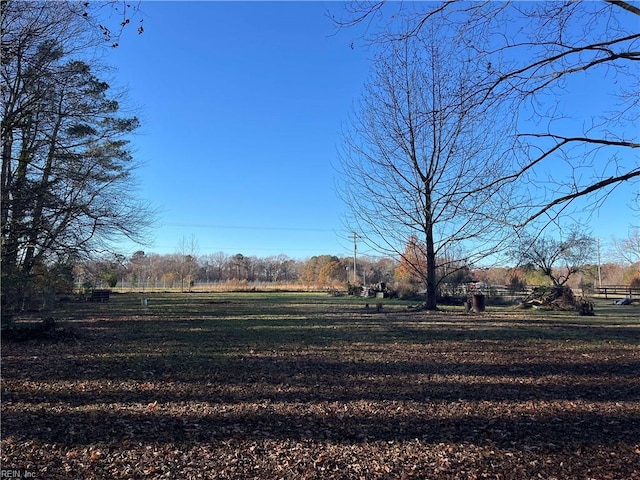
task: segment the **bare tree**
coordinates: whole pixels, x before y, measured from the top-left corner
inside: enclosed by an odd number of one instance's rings
[[[144,33],[144,17],[141,10],[141,0],[133,2],[129,0],[111,0],[104,2],[91,2],[87,1],[82,3],[81,10],[78,10],[77,2],[72,0],[66,2],[72,14],[79,14],[99,31],[103,41],[108,45],[112,47],[118,47],[122,35],[125,29],[134,22],[138,22],[136,30],[138,34]],[[108,21],[104,21],[97,20],[101,17],[108,17]],[[101,10],[106,10],[108,15],[101,14]]]
[[[198,268],[199,243],[196,237],[193,234],[188,237],[183,236],[177,247],[177,252],[180,258],[179,273],[181,284],[181,291],[184,291],[185,282],[187,286],[187,291],[191,292],[192,285]]]
[[[211,255],[212,263],[217,273],[216,279],[221,282],[224,278],[224,269],[228,262],[229,256],[223,252],[217,252]]]
[[[632,266],[635,266],[640,275],[640,229],[631,229],[626,238],[621,239],[615,238],[613,240],[613,255],[618,259]]]
[[[518,245],[511,253],[511,257],[520,265],[532,266],[538,269],[558,287],[565,285],[571,276],[583,271],[588,265],[592,265],[596,254],[596,240],[575,227],[570,230],[563,240],[551,237],[525,233],[521,235]]]
[[[496,180],[504,174],[508,159],[500,154],[501,136],[491,120],[502,113],[486,104],[470,90],[479,82],[484,82],[488,77],[464,51],[441,41],[438,30],[433,29],[392,44],[376,58],[373,77],[367,85],[360,107],[344,136],[344,147],[341,157],[342,186],[341,193],[352,214],[347,220],[349,229],[356,229],[364,242],[380,253],[399,257],[414,271],[426,289],[426,308],[435,310],[437,288],[441,279],[436,272],[447,264],[453,269],[485,257],[500,241],[500,224],[504,224],[507,212],[500,209],[507,188]],[[453,259],[449,252],[461,252]]]
[[[613,188],[629,182],[636,183],[640,174],[640,164],[635,149],[640,147],[637,124],[640,117],[638,89],[639,84],[640,34],[638,27],[640,9],[633,3],[617,0],[602,2],[575,1],[552,2],[466,2],[455,0],[443,2],[352,2],[348,4],[346,20],[335,20],[339,26],[368,25],[368,40],[384,47],[418,35],[435,25],[448,32],[443,41],[459,40],[469,47],[490,77],[487,82],[476,83],[472,94],[483,96],[485,104],[500,101],[510,104],[519,127],[510,145],[515,159],[506,178],[518,181],[522,188],[512,203],[522,211],[515,224],[522,226],[537,220],[555,218],[579,198],[596,208]],[[583,99],[576,99],[576,92],[584,92]],[[607,100],[594,102],[593,95]],[[578,113],[572,112],[578,102],[580,106]]]

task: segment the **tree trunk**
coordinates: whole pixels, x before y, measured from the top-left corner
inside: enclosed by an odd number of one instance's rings
[[[426,231],[426,237],[425,239],[426,247],[426,303],[425,307],[429,310],[436,310],[437,308],[436,268],[436,263],[434,243],[432,224],[428,224]]]
[[[44,230],[44,219],[43,214],[45,205],[46,193],[48,188],[54,160],[56,152],[56,145],[62,121],[62,117],[58,116],[49,140],[49,144],[47,156],[45,164],[42,170],[41,178],[39,182],[39,191],[36,196],[35,200],[35,204],[32,216],[31,226],[28,237],[29,237],[28,244],[23,262],[23,273],[29,274],[36,263],[36,249],[39,245],[38,238]],[[62,105],[62,99],[58,102]]]

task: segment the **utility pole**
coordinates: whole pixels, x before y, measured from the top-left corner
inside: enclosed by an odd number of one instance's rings
[[[599,288],[602,288],[601,271],[601,265],[600,246],[600,240],[601,239],[597,238],[597,245],[598,265],[598,274]]]
[[[357,246],[357,234],[354,230],[353,234],[354,246],[353,267],[353,285],[357,285],[356,284],[357,279],[356,272]]]

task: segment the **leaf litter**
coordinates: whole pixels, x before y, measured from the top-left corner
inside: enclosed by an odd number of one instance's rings
[[[225,322],[220,316],[176,319],[153,315],[111,315],[108,321],[87,317],[73,323],[80,335],[74,342],[2,342],[2,468],[24,469],[39,478],[330,479],[522,479],[640,479],[640,335],[612,335],[607,325],[590,324],[589,336],[547,338],[518,332],[522,319],[514,326],[509,319],[466,319],[454,325],[450,315],[393,314],[375,317],[346,310],[324,318],[321,311],[291,321],[291,311],[283,321],[262,306],[260,320]]]

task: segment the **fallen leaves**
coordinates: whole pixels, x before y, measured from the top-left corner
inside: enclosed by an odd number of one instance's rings
[[[640,478],[640,353],[637,338],[610,340],[514,337],[508,320],[477,320],[466,330],[446,316],[388,318],[340,315],[333,309],[330,317],[298,318],[288,311],[286,321],[255,320],[248,329],[241,321],[226,322],[218,317],[191,321],[183,319],[111,317],[111,321],[77,323],[79,342],[6,344],[2,350],[2,464],[31,470],[40,478],[187,478],[332,479],[439,478],[443,479],[522,478]]]

